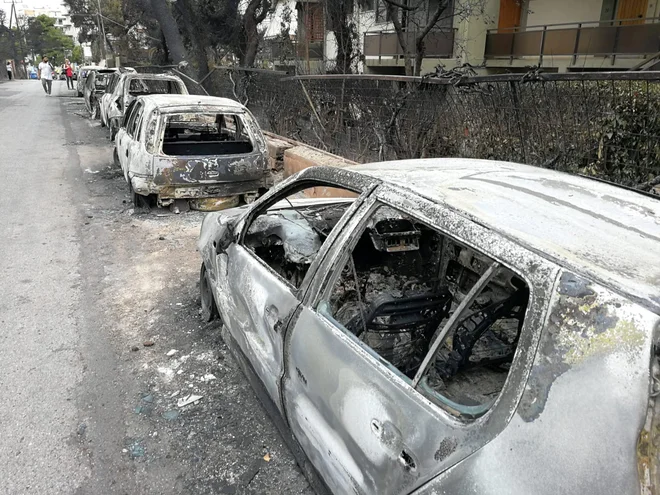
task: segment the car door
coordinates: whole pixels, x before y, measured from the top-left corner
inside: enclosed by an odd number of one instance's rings
[[[136,123],[141,113],[142,106],[141,102],[135,102],[128,110],[115,138],[118,158],[125,177],[128,182],[129,178],[130,155]]]
[[[215,294],[220,313],[224,322],[268,392],[270,397],[282,412],[280,390],[280,382],[283,371],[283,345],[285,328],[300,304],[301,296],[309,285],[309,278],[305,278],[301,283],[288,280],[255,251],[249,241],[260,218],[270,214],[273,205],[295,193],[298,186],[294,184],[277,192],[272,191],[254,206],[236,228],[236,241],[217,255]],[[368,192],[346,204],[346,211],[332,231],[336,230],[351,216]],[[312,261],[306,277],[311,277],[317,262]],[[321,255],[327,240],[320,247],[317,257]],[[284,237],[283,243],[290,242]],[[314,183],[319,186],[328,184]],[[353,197],[358,195],[350,191]],[[308,188],[313,186],[306,182]]]
[[[332,492],[336,494],[409,494],[434,477],[474,452],[496,436],[507,424],[523,391],[544,316],[544,296],[549,293],[557,269],[533,254],[521,250],[482,227],[413,194],[381,186],[335,237],[296,316],[289,324],[284,347],[286,367],[282,385],[284,407],[289,425],[299,443]],[[426,379],[416,383],[340,324],[329,309],[328,295],[340,275],[350,278],[354,273],[358,287],[353,249],[368,225],[373,224],[376,213],[384,205],[391,205],[446,235],[452,235],[503,264],[514,263],[516,270],[533,274],[529,285],[534,288],[525,316],[514,360],[501,393],[486,411],[453,403],[428,394],[421,384],[429,384]],[[388,277],[397,275],[390,271]]]

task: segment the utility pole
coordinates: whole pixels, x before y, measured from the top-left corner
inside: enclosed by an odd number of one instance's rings
[[[100,0],[97,0],[98,10],[98,19],[102,34],[101,49],[102,56],[107,65],[106,42],[106,38],[104,26]]]

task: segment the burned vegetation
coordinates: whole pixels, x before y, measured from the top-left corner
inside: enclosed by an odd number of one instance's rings
[[[318,311],[360,342],[382,362],[409,383],[413,380],[435,340],[443,333],[444,337],[417,387],[426,397],[459,416],[476,417],[488,410],[504,386],[517,346],[529,297],[529,290],[524,281],[509,269],[500,266],[487,284],[467,301],[467,305],[447,332],[442,331],[453,314],[493,263],[492,259],[411,217],[382,205],[370,215],[350,250],[342,257],[343,269],[331,272],[331,282],[317,307]],[[351,201],[337,203],[297,206],[290,202],[255,219],[246,238],[246,244],[275,271],[294,286],[299,287],[325,239],[344,213]]]

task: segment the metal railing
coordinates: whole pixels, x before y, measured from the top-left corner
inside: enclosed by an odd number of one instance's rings
[[[364,33],[364,55],[368,57],[379,57],[379,61],[382,57],[399,57],[404,55],[396,31],[377,31]],[[440,29],[431,31],[424,39],[425,47],[425,58],[449,58],[453,57],[454,47],[455,29]],[[405,33],[409,46],[414,46],[414,40],[418,33],[415,31],[408,31]]]
[[[657,53],[660,49],[660,18],[645,18],[643,19],[627,19],[542,25],[489,30],[487,35],[485,55],[486,59],[505,58],[538,57],[541,66],[544,56],[572,56],[574,64],[579,56],[597,56],[610,57],[613,64],[617,55],[634,55],[643,56]]]

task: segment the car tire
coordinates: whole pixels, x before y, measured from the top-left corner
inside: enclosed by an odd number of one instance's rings
[[[116,129],[114,127],[110,127],[110,140],[113,141],[114,141],[117,132]]]
[[[83,95],[83,93],[79,91],[77,91],[77,95],[78,97],[82,97]]]
[[[204,322],[209,322],[219,318],[219,312],[213,295],[211,283],[208,278],[208,273],[204,263],[202,263],[200,271],[200,280],[199,284],[200,288],[201,317]]]

